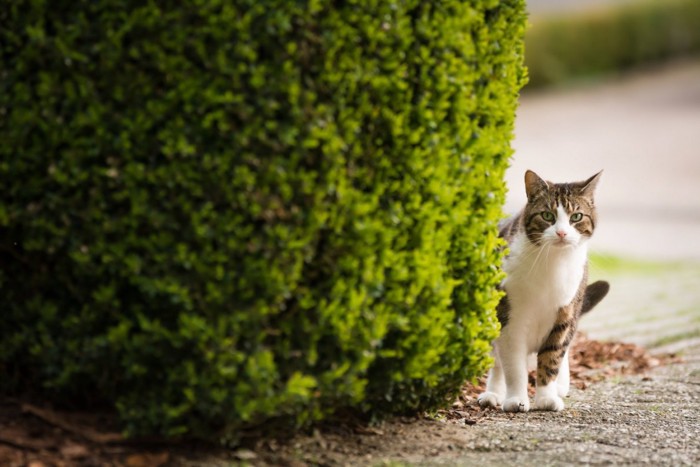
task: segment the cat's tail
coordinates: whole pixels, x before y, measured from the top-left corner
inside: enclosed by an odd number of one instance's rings
[[[606,281],[597,281],[587,286],[584,294],[581,315],[589,311],[593,308],[608,294],[610,287],[609,283]]]

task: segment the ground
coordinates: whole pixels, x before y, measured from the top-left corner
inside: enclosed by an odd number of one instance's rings
[[[575,385],[586,389],[574,389],[563,412],[530,412],[526,414],[506,414],[498,410],[480,410],[475,403],[476,392],[466,386],[465,393],[450,410],[438,413],[431,418],[394,420],[372,428],[360,427],[353,430],[348,427],[320,430],[309,436],[299,437],[284,446],[262,444],[256,451],[246,453],[255,465],[481,465],[537,465],[606,464],[697,465],[700,460],[700,347],[685,356],[685,360],[666,359],[666,364],[656,367],[659,361],[638,347],[626,344],[602,343],[583,340],[577,345],[579,363],[572,366]],[[613,359],[605,363],[597,361],[604,357]]]
[[[481,465],[562,465],[575,461],[585,463],[650,463],[656,465],[692,465],[700,460],[700,393],[700,347],[682,357],[663,355],[653,356],[634,344],[603,343],[580,336],[572,350],[572,392],[562,413],[532,412],[525,414],[506,414],[498,410],[479,408],[475,398],[481,388],[467,384],[451,408],[414,417],[392,419],[375,425],[349,421],[334,425],[324,425],[284,440],[261,437],[244,448],[230,450],[193,443],[163,443],[156,440],[126,441],[118,434],[105,429],[110,424],[99,415],[60,412],[21,401],[5,399],[0,402],[0,465],[41,467],[81,465],[146,466],[290,465],[295,466],[318,465],[471,465],[477,462]]]

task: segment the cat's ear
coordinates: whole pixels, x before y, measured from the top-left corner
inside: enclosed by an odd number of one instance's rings
[[[548,183],[537,175],[536,173],[528,169],[525,174],[525,182],[526,192],[528,200],[531,200],[533,196],[537,193],[542,190],[547,190],[549,187]]]
[[[603,172],[602,170],[596,174],[585,181],[580,183],[580,191],[582,195],[592,199],[597,185],[600,178]]]

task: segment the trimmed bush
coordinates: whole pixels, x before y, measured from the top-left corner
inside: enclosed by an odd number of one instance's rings
[[[59,403],[116,407],[128,433],[231,439],[242,429],[275,420],[300,426],[346,408],[373,413],[412,411],[443,405],[465,380],[482,374],[489,362],[489,342],[496,334],[500,251],[496,228],[504,195],[503,175],[511,152],[509,145],[518,90],[522,83],[523,1],[387,1],[309,2],[233,0],[146,3],[102,0],[79,3],[17,1],[2,10],[0,91],[0,257],[3,306],[0,336],[0,390],[8,395],[32,390]]]
[[[555,84],[579,78],[626,70],[643,65],[658,63],[674,58],[700,54],[700,3],[696,0],[644,0],[572,15],[544,16],[533,19],[533,25],[526,34],[526,62],[529,73],[528,88]]]

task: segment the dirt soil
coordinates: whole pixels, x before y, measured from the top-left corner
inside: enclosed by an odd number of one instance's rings
[[[451,408],[418,417],[393,419],[374,426],[354,422],[326,425],[288,439],[260,439],[245,448],[230,450],[193,443],[163,443],[156,440],[126,440],[109,428],[112,422],[99,415],[60,412],[18,400],[0,399],[0,466],[153,466],[284,465],[295,466],[318,465],[481,465],[561,465],[597,463],[675,465],[698,465],[700,461],[700,347],[685,355],[683,360],[671,355],[652,356],[642,348],[631,344],[597,342],[580,335],[572,348],[572,392],[562,413],[532,412],[525,414],[506,414],[496,410],[481,410],[475,402],[481,387],[467,384]]]

